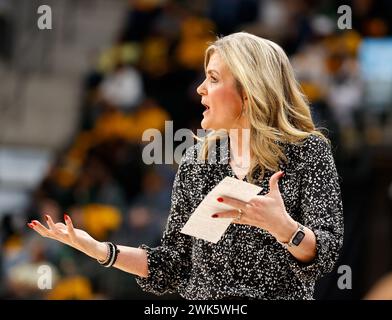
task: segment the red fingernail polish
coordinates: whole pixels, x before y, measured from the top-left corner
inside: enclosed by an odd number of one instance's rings
[[[217,214],[214,214],[210,217],[215,218],[219,217],[218,216]]]
[[[27,223],[28,226],[33,229],[33,225],[31,223]]]
[[[219,202],[223,202],[223,198],[222,197],[218,197],[220,198],[217,198],[218,203]]]
[[[48,215],[45,215],[45,218],[47,222],[48,220]]]
[[[35,220],[30,223],[34,226],[37,225],[38,221]]]
[[[68,215],[66,214],[64,214],[64,220],[69,220],[70,219]]]

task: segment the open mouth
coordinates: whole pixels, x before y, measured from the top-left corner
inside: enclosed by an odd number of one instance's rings
[[[202,102],[202,105],[205,106],[206,110],[204,111],[207,111],[211,108],[209,106]]]

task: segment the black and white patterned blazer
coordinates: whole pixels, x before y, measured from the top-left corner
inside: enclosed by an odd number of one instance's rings
[[[279,181],[280,190],[288,213],[297,221],[311,229],[315,233],[317,246],[316,258],[309,264],[302,263],[297,260],[265,230],[247,225],[231,224],[219,242],[215,244],[180,233],[182,227],[208,192],[227,176],[235,176],[227,160],[228,148],[227,143],[220,144],[216,151],[220,162],[214,164],[198,163],[195,159],[200,148],[200,143],[188,149],[181,162],[173,186],[171,209],[160,247],[152,248],[142,245],[147,252],[149,274],[147,278],[135,277],[143,290],[159,294],[176,292],[186,299],[222,299],[236,297],[263,299],[313,299],[315,281],[321,276],[331,271],[337,259],[343,240],[343,219],[342,204],[338,177],[329,143],[315,135],[311,135],[301,144],[285,144],[285,153],[289,162],[279,165],[286,174]],[[262,187],[261,195],[269,193],[269,179],[274,172],[266,170],[264,177],[254,176],[259,179],[258,185]]]

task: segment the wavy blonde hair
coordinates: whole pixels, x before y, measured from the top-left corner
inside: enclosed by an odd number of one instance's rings
[[[211,55],[216,51],[226,64],[236,80],[238,92],[247,99],[244,116],[248,119],[250,126],[250,149],[252,156],[251,166],[247,176],[248,181],[253,181],[253,174],[258,164],[261,170],[261,177],[263,177],[266,169],[273,171],[278,171],[280,161],[287,162],[282,143],[299,143],[312,134],[319,136],[328,141],[320,131],[316,129],[312,119],[308,101],[302,93],[300,87],[295,78],[293,69],[286,54],[280,46],[273,42],[245,32],[239,32],[218,39],[206,49],[204,66],[206,71]],[[208,151],[211,143],[222,137],[222,131],[213,131],[203,139],[200,157],[205,161],[208,156]]]

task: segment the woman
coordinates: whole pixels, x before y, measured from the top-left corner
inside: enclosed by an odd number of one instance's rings
[[[48,229],[36,220],[29,225],[42,236],[55,239],[82,251],[107,266],[112,266],[136,275],[139,285],[145,290],[159,294],[175,292],[188,299],[226,299],[235,298],[284,299],[312,299],[315,281],[322,275],[331,271],[337,259],[343,237],[343,218],[338,177],[328,141],[314,126],[308,106],[296,83],[288,58],[280,47],[272,42],[247,33],[236,33],[219,39],[207,49],[205,61],[206,80],[196,89],[205,108],[201,126],[212,131],[207,137],[186,152],[179,167],[173,187],[171,210],[161,246],[152,249],[144,245],[138,248],[115,245],[96,241],[84,231],[74,228],[69,217],[65,215],[65,224],[55,223],[47,216]],[[247,203],[223,196],[216,200],[232,206],[232,210],[214,213],[210,219],[235,218],[219,241],[215,244],[183,234],[179,231],[208,192],[227,175],[262,186],[260,194]],[[200,157],[206,161],[212,155],[222,155],[217,162],[199,161]],[[221,131],[227,133],[228,140],[222,139]]]

